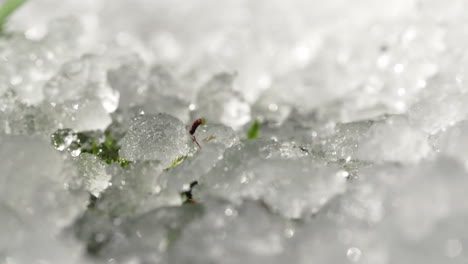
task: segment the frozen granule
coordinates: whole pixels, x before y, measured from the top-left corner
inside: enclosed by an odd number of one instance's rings
[[[112,258],[121,261],[137,260],[150,263],[167,263],[167,254],[173,250],[170,249],[179,237],[180,232],[188,225],[192,222],[201,217],[203,210],[202,206],[192,205],[194,206],[172,207],[167,207],[159,208],[125,221],[120,219],[113,223],[117,229],[107,234],[109,238],[107,243],[102,243],[103,247],[99,249],[99,255],[105,258]],[[99,230],[98,225],[95,230]]]
[[[80,153],[77,159],[77,163],[78,169],[83,180],[85,187],[93,196],[98,197],[100,196],[101,192],[105,190],[109,185],[112,176],[106,172],[106,164],[102,161],[96,156],[88,153]]]
[[[75,173],[72,166],[68,166],[61,156],[46,140],[36,136],[11,136],[0,135],[0,164],[2,171],[0,175],[0,226],[7,228],[0,239],[0,247],[2,254],[2,260],[7,256],[13,263],[31,263],[39,259],[52,263],[80,263],[82,247],[74,241],[74,239],[62,234],[63,229],[72,224],[74,219],[85,210],[88,197],[85,193],[71,188]]]
[[[442,131],[436,135],[434,141],[436,147],[440,152],[453,158],[458,160],[467,166],[468,166],[468,138],[468,121],[462,121],[453,126],[446,129],[447,130]]]
[[[173,160],[180,156],[188,155],[190,148],[191,140],[187,129],[181,121],[167,114],[161,114],[154,115],[141,115],[137,116],[132,120],[131,125],[127,133],[120,143],[121,147],[120,154],[122,157],[132,161],[143,160],[159,160],[165,166],[169,166]]]
[[[142,59],[137,54],[132,54],[123,57],[121,62],[116,68],[110,69],[107,73],[107,81],[112,88],[119,92],[119,108],[124,109],[139,104],[148,96],[146,83],[147,79],[147,69]]]
[[[163,186],[180,191],[188,191],[190,184],[198,179],[212,168],[223,156],[224,151],[229,147],[239,142],[239,140],[237,136],[231,128],[218,124],[209,123],[198,127],[194,135],[202,148],[192,156],[181,157],[181,161],[172,168],[168,169],[161,177],[160,181]]]
[[[165,170],[158,180],[158,184],[166,188],[180,192],[185,192],[190,190],[190,185],[194,182],[200,179],[200,177],[206,173],[217,163],[224,153],[224,148],[219,148],[219,146],[210,144],[205,144],[201,151],[192,156],[182,157],[180,162],[171,168]]]
[[[444,129],[468,117],[468,108],[465,102],[468,100],[468,94],[457,91],[450,84],[454,85],[454,83],[447,84],[447,80],[440,80],[436,79],[437,82],[426,89],[418,101],[409,108],[408,112],[409,118],[412,124],[430,134],[435,134]]]
[[[346,190],[346,178],[339,173],[340,169],[336,166],[327,166],[306,156],[301,158],[291,156],[279,145],[266,141],[259,141],[253,140],[233,147],[225,152],[224,157],[207,173],[199,180],[206,189],[202,189],[200,194],[213,194],[230,200],[234,202],[239,202],[244,199],[261,199],[271,208],[288,217],[297,218],[315,213],[331,199]]]
[[[239,129],[243,125],[247,123],[250,119],[250,107],[248,103],[243,100],[239,93],[233,90],[234,75],[226,73],[222,73],[214,76],[213,78],[200,88],[196,98],[196,106],[197,104],[196,115],[199,117],[203,117],[212,122],[222,123],[235,129]]]
[[[231,127],[219,124],[213,123],[208,119],[207,124],[198,127],[194,135],[202,146],[208,144],[215,144],[220,146],[220,148],[228,148],[239,142],[239,138]]]
[[[156,183],[162,172],[163,168],[158,161],[146,161],[144,162],[135,162],[122,169],[119,164],[115,163],[111,165],[107,168],[107,173],[112,175],[112,179],[109,183],[109,187],[103,192],[101,197],[96,201],[95,208],[104,213],[111,216],[127,216],[137,213],[146,212],[159,207],[173,205],[180,205],[181,199],[177,192],[166,192]]]
[[[186,124],[188,124],[190,120],[189,113],[189,103],[185,100],[178,97],[172,96],[162,95],[158,93],[153,92],[149,92],[145,97],[144,102],[140,105],[134,107],[135,112],[149,114],[153,114],[164,113],[168,114],[177,118]]]
[[[105,130],[110,124],[112,120],[109,114],[98,100],[91,100],[84,99],[80,100],[75,100],[63,102],[62,104],[50,104],[44,103],[43,110],[49,115],[54,117],[56,128],[70,128],[76,131]]]
[[[54,225],[61,226],[71,219],[79,210],[83,209],[83,204],[79,195],[76,197],[70,193],[67,186],[74,180],[75,173],[62,158],[60,154],[43,138],[36,136],[7,136],[1,135],[0,140],[2,147],[0,150],[2,173],[0,178],[2,182],[1,189],[1,194],[3,201],[8,203],[19,212],[26,215],[32,214],[28,208],[35,212],[47,215],[51,221],[57,221]]]
[[[85,55],[78,59],[72,60],[62,65],[60,71],[52,78],[48,81],[44,88],[45,99],[50,102],[59,103],[70,100],[85,99],[98,99],[106,111],[110,113],[117,109],[119,100],[119,93],[111,88],[107,81],[107,72],[108,66],[104,57]]]
[[[271,213],[258,202],[247,201],[239,207],[214,199],[203,205],[204,212],[203,216],[194,220],[182,231],[169,252],[169,256],[172,261],[179,263],[257,263],[263,262],[274,263],[282,263],[281,258],[288,239],[285,231],[288,227],[285,220]]]
[[[428,142],[428,135],[425,133],[410,125],[406,119],[401,117],[391,117],[382,122],[377,122],[372,125],[368,132],[368,135],[364,137],[360,140],[356,154],[356,158],[369,161],[380,162],[386,162],[416,163],[418,162],[430,154],[431,148]]]

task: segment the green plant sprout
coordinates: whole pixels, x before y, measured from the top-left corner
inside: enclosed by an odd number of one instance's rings
[[[172,161],[171,165],[170,165],[165,169],[167,170],[174,167],[180,163],[188,157],[188,155],[181,155],[177,157]]]
[[[0,6],[0,31],[2,31],[3,27],[3,26],[6,22],[8,17],[24,3],[28,0],[5,0]]]
[[[104,132],[104,140],[102,143],[98,144],[96,139],[93,139],[90,147],[81,149],[81,152],[93,154],[102,160],[109,164],[115,162],[119,162],[121,166],[125,168],[130,162],[120,157],[118,152],[119,152],[120,147],[115,139],[111,136],[109,131]]]
[[[116,139],[112,137],[111,133],[107,129],[104,133],[95,131],[85,132],[75,132],[70,129],[61,129],[53,133],[51,137],[53,145],[62,152],[61,146],[65,144],[66,138],[74,138],[74,140],[69,144],[67,149],[70,151],[79,151],[79,153],[89,153],[94,155],[108,164],[115,162],[118,162],[124,168],[131,162],[119,156],[120,147]]]
[[[259,129],[259,121],[257,120],[255,120],[249,128],[247,132],[247,139],[254,139],[258,137]]]

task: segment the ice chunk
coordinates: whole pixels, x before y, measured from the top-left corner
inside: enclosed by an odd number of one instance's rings
[[[119,108],[126,108],[137,104],[144,100],[148,95],[146,86],[147,72],[144,62],[136,53],[122,57],[121,65],[114,69],[110,69],[107,73],[107,79],[110,86],[119,92]]]
[[[189,144],[191,140],[187,129],[181,121],[176,118],[169,115],[161,113],[156,115],[141,115],[137,116],[132,120],[131,125],[127,133],[120,143],[121,147],[120,154],[122,157],[132,161],[143,160],[159,160],[165,166],[169,166],[174,159],[188,154],[190,150]]]
[[[440,80],[433,85],[440,85],[442,88],[432,86],[425,90],[418,102],[412,105],[408,112],[411,122],[428,133],[435,134],[447,127],[465,119],[468,115],[468,108],[465,103],[468,98],[468,94],[456,91],[449,85],[444,80]]]
[[[184,158],[180,164],[166,171],[160,179],[161,185],[166,186],[170,189],[181,191],[188,191],[190,184],[198,179],[212,168],[223,156],[224,150],[239,142],[239,140],[237,136],[231,128],[218,124],[208,123],[197,128],[196,132],[194,135],[202,148],[192,156]]]
[[[297,234],[288,245],[289,262],[305,264],[311,261],[321,263],[388,263],[389,250],[385,246],[385,239],[379,240],[386,234],[382,233],[374,234],[370,228],[366,227],[365,222],[356,222],[351,218],[335,215],[329,212],[324,212],[324,214],[317,215],[311,222],[296,232]]]
[[[109,166],[107,173],[112,175],[112,180],[109,184],[109,187],[103,192],[101,197],[96,201],[95,208],[104,213],[115,217],[120,216],[127,216],[136,213],[140,213],[152,210],[158,207],[172,205],[177,205],[181,203],[181,197],[178,195],[172,195],[174,192],[163,192],[161,187],[157,184],[157,180],[162,172],[163,168],[159,162],[155,161],[147,161],[129,164],[126,168],[122,168],[116,163]]]
[[[466,184],[466,174],[461,164],[441,156],[433,160],[423,162],[419,165],[403,166],[388,163],[361,171],[359,180],[350,182],[352,186],[344,195],[334,200],[302,228],[289,246],[289,251],[296,263],[308,263],[312,260],[325,263],[339,263],[348,261],[352,262],[358,259],[357,263],[392,263],[412,259],[416,263],[423,263],[426,257],[421,252],[434,251],[432,258],[441,261],[447,258],[438,241],[444,241],[445,245],[452,244],[458,228],[448,223],[456,224],[453,214],[460,218],[466,218],[466,206],[456,202],[463,196],[462,185]],[[410,250],[407,245],[412,245]]]
[[[200,177],[209,171],[218,161],[223,156],[224,148],[211,144],[205,144],[201,151],[190,157],[185,157],[180,163],[164,172],[158,180],[159,185],[171,190],[175,190],[179,192],[185,192],[190,190],[190,184],[200,179]]]
[[[454,126],[450,127],[446,130],[441,132],[436,136],[435,143],[436,147],[440,150],[440,152],[452,157],[460,161],[466,165],[464,166],[468,166],[468,148],[467,144],[468,142],[466,137],[468,136],[468,121],[462,121]]]
[[[352,160],[367,162],[390,162],[415,163],[430,155],[431,151],[427,134],[411,124],[405,116],[384,116],[377,120],[370,120],[348,123],[340,123],[332,125],[327,129],[327,125],[321,127],[319,126],[309,130],[311,134],[312,143],[302,140],[304,147],[313,154],[331,161],[344,161],[348,162]],[[303,135],[297,132],[299,136]]]
[[[26,134],[30,135],[35,134],[40,134],[46,137],[50,135],[57,127],[57,126],[53,117],[48,115],[47,112],[39,107],[29,106],[17,101],[16,97],[9,102],[9,100],[2,100],[1,103],[4,108],[0,113],[0,118],[2,121],[0,124],[4,133],[9,134]]]
[[[248,140],[248,142],[235,146],[225,152],[224,157],[216,166],[200,179],[207,193],[213,194],[237,202],[243,199],[261,199],[273,209],[288,217],[297,218],[309,215],[316,212],[333,197],[343,192],[346,188],[346,177],[341,176],[339,167],[331,165],[327,166],[306,156],[301,158],[288,156],[287,151],[281,148],[279,144],[273,144],[267,141]],[[202,189],[202,193],[206,192]]]
[[[399,117],[391,117],[382,122],[375,122],[368,132],[368,135],[362,139],[358,147],[355,157],[359,159],[378,162],[388,161],[392,162],[411,163],[415,163],[428,156],[431,150],[428,141],[428,135],[425,133],[411,126],[405,118]]]
[[[170,72],[163,67],[158,65],[153,67],[150,71],[148,79],[147,90],[144,97],[138,101],[142,103],[134,108],[137,110],[142,111],[148,114],[166,113],[176,117],[185,123],[189,123],[189,102],[193,96],[194,90],[185,88],[174,78]]]
[[[224,146],[224,148],[228,148],[239,142],[239,138],[233,130],[233,129],[227,126],[222,125],[213,123],[208,120],[207,124],[199,126],[194,134],[198,141],[202,146],[208,143],[212,143]]]
[[[312,137],[312,140],[310,144],[306,145],[309,152],[330,161],[353,160],[360,143],[363,141],[368,134],[369,130],[373,125],[375,121],[369,120],[364,121],[347,123],[340,123],[336,124],[332,122],[326,124],[322,127],[315,127],[310,133]]]
[[[139,113],[143,112],[147,114],[152,114],[165,113],[170,115],[176,117],[185,123],[189,123],[189,104],[186,100],[176,97],[172,96],[162,95],[158,93],[149,92],[146,96],[144,103],[140,105],[136,106],[132,109],[134,113]]]
[[[137,55],[124,57],[121,67],[109,70],[107,77],[111,86],[119,91],[121,96],[119,105],[120,109],[130,112],[129,114],[134,114],[142,112],[149,114],[167,113],[180,119],[185,123],[189,123],[189,101],[191,97],[192,90],[182,90],[181,87],[167,70],[160,66],[153,67],[148,74],[148,70],[141,59]]]
[[[78,168],[83,179],[87,190],[96,197],[99,197],[100,195],[109,185],[110,180],[112,176],[106,172],[106,164],[102,161],[96,156],[88,153],[81,153],[78,158]]]
[[[2,194],[3,200],[18,211],[27,215],[38,213],[50,214],[49,217],[56,216],[57,218],[49,219],[55,222],[53,226],[59,226],[67,223],[73,215],[83,208],[81,203],[71,206],[74,202],[79,201],[79,197],[75,198],[71,195],[67,189],[68,184],[73,180],[74,173],[72,169],[67,173],[62,170],[70,169],[62,159],[59,153],[55,151],[49,143],[40,137],[16,136],[2,136],[0,138],[2,146],[1,150],[2,172]]]
[[[419,241],[430,235],[433,231],[444,227],[438,226],[438,222],[446,220],[452,214],[466,210],[466,205],[455,202],[465,195],[462,187],[466,182],[466,173],[462,164],[453,159],[442,156],[438,156],[433,159],[422,162],[420,164],[402,168],[396,167],[391,168],[387,167],[378,167],[362,171],[361,176],[375,188],[380,195],[380,199],[383,203],[386,217],[384,219],[401,233],[402,239],[413,241]],[[419,187],[414,190],[414,186]]]
[[[101,130],[105,130],[111,122],[111,118],[109,114],[98,100],[83,100],[66,101],[61,104],[50,104],[44,103],[43,109],[46,113],[54,118],[56,128],[70,128],[79,131]]]
[[[61,263],[65,262],[80,263],[81,247],[72,239],[61,235],[63,228],[71,224],[74,218],[84,211],[88,198],[86,194],[77,190],[72,190],[75,173],[73,169],[49,143],[40,137],[20,136],[10,136],[0,135],[0,166],[2,170],[0,177],[0,219],[2,228],[9,227],[0,239],[0,247],[3,259],[8,256],[12,262],[25,263],[30,263],[40,259],[52,263]]]
[[[152,92],[152,93],[156,93],[161,95],[175,97],[182,99],[188,99],[192,98],[194,92],[193,89],[189,89],[181,84],[179,82],[166,68],[160,65],[156,65],[151,68],[148,83],[148,90]]]
[[[79,131],[100,130],[104,130],[111,122],[110,116],[103,108],[100,102],[93,100],[79,100],[75,101],[68,101],[63,104],[54,104],[45,102],[35,106],[30,106],[15,102],[13,107],[2,112],[0,116],[3,116],[3,121],[0,125],[5,133],[12,134],[39,134],[47,137],[58,129],[69,128]]]
[[[109,235],[110,239],[104,245],[100,251],[101,258],[111,258],[122,262],[134,260],[151,263],[167,263],[168,259],[167,254],[173,250],[171,247],[179,237],[184,227],[200,217],[203,212],[202,206],[192,205],[180,207],[165,207],[154,210],[124,222],[118,226],[118,230]]]
[[[59,103],[70,100],[76,100],[81,98],[86,99],[99,99],[105,110],[110,113],[116,110],[118,106],[119,97],[119,93],[112,89],[107,82],[107,71],[108,67],[104,58],[90,55],[86,55],[81,58],[70,61],[64,64],[58,73],[48,81],[44,88],[45,99],[50,102]]]
[[[0,38],[0,56],[1,60],[0,69],[2,76],[0,76],[0,96],[7,87],[13,89],[22,103],[31,104],[37,104],[43,101],[44,97],[43,92],[43,85],[49,78],[53,76],[62,63],[81,52],[78,48],[77,40],[81,33],[81,26],[78,18],[65,18],[58,21],[54,21],[48,24],[51,30],[46,36],[32,37],[32,30],[26,34],[15,33],[7,37]]]
[[[284,251],[288,238],[285,231],[288,227],[287,223],[279,217],[268,212],[260,203],[248,201],[241,206],[234,206],[228,203],[220,202],[215,200],[207,203],[204,207],[205,211],[204,215],[200,219],[195,219],[180,233],[180,237],[173,244],[169,252],[169,259],[178,263],[257,263],[261,262],[276,263],[281,263],[280,258]]]
[[[203,117],[212,122],[222,123],[235,129],[239,129],[243,125],[247,123],[250,119],[250,108],[249,104],[245,102],[239,94],[234,91],[232,87],[235,76],[227,73],[223,73],[214,76],[212,79],[201,88],[197,95],[196,102],[197,106],[196,115],[197,117]]]

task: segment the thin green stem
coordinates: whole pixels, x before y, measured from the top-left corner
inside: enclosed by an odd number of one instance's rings
[[[19,7],[25,2],[28,0],[5,0],[0,6],[0,30],[1,32],[2,28],[8,17],[9,16]]]

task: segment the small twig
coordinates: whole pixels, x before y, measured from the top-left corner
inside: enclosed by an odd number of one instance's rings
[[[195,120],[192,124],[190,128],[189,132],[191,135],[192,140],[196,143],[199,149],[201,149],[201,147],[196,139],[194,135],[196,131],[197,128],[201,125],[205,124],[206,120],[202,118],[198,118],[200,119]]]
[[[192,140],[195,142],[199,149],[201,149],[201,147],[196,139],[192,134],[191,136]]]

